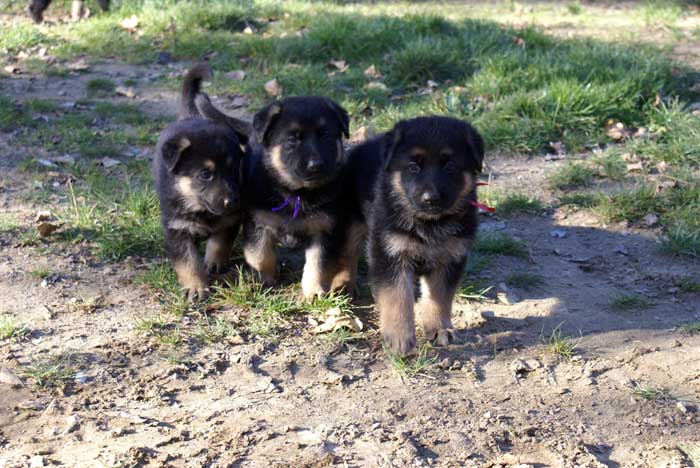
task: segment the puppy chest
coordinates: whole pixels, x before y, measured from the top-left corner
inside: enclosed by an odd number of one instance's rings
[[[467,239],[452,237],[440,242],[425,242],[414,237],[403,234],[392,233],[385,236],[384,241],[385,250],[389,256],[402,259],[413,264],[433,265],[449,263],[463,258],[468,252],[470,241]]]
[[[321,212],[309,213],[299,213],[295,218],[293,214],[285,213],[279,213],[263,210],[255,210],[252,217],[255,224],[265,227],[275,232],[279,238],[286,235],[305,237],[312,237],[319,234],[330,232],[334,224],[333,217],[326,213]]]

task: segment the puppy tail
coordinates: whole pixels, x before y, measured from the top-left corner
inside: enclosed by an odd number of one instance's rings
[[[236,134],[240,142],[245,145],[248,141],[249,137],[252,132],[252,124],[244,120],[227,115],[214,106],[209,97],[206,93],[200,92],[195,97],[195,105],[199,114],[208,119],[228,125]]]
[[[179,109],[178,118],[180,120],[191,117],[199,117],[200,115],[195,104],[195,98],[201,91],[201,84],[203,80],[211,79],[212,71],[210,66],[207,62],[202,62],[188,71],[184,78]]]

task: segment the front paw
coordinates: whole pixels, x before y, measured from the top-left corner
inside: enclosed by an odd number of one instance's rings
[[[307,300],[311,300],[317,297],[320,297],[328,293],[318,282],[314,281],[307,280],[305,281],[303,277],[301,282],[303,297]]]
[[[414,351],[416,344],[416,337],[414,329],[406,324],[395,325],[387,326],[382,329],[382,336],[386,347],[390,353],[400,356],[406,356],[410,354]]]
[[[200,301],[206,299],[209,293],[209,289],[207,286],[206,282],[196,282],[186,285],[182,285],[183,289],[186,294],[187,300],[191,302],[195,302]]]
[[[224,274],[227,270],[227,262],[216,259],[205,259],[205,266],[206,270],[209,275]]]
[[[452,343],[455,343],[459,341],[459,336],[456,330],[450,325],[443,328],[432,330],[425,330],[426,339],[430,342],[437,346],[447,346]]]

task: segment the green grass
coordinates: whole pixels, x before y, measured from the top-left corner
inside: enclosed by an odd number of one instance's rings
[[[577,348],[581,341],[581,338],[575,340],[570,336],[564,336],[561,330],[562,323],[551,331],[549,335],[546,335],[543,329],[540,335],[540,339],[544,345],[546,352],[555,356],[560,359],[567,360],[571,360],[574,356]]]
[[[539,275],[531,273],[523,272],[518,273],[513,273],[507,276],[505,280],[507,284],[516,288],[522,289],[528,291],[536,289],[540,286],[544,284],[544,279]]]
[[[563,193],[558,196],[559,201],[562,206],[575,206],[581,208],[590,208],[595,206],[598,202],[599,197],[595,194],[584,192],[572,192],[570,193]]]
[[[700,322],[695,321],[697,322],[691,322],[684,324],[679,327],[679,329],[685,333],[692,335],[700,334]]]
[[[487,234],[478,236],[473,248],[476,253],[490,255],[504,255],[525,258],[529,257],[529,252],[525,243],[521,241],[504,234]]]
[[[102,96],[107,96],[113,94],[116,87],[115,83],[111,80],[104,78],[95,78],[90,80],[86,84],[86,92],[89,97]]]
[[[72,353],[67,353],[36,360],[22,369],[22,375],[32,379],[37,387],[44,389],[59,387],[72,380],[75,375],[75,357]]]
[[[687,293],[691,293],[700,292],[700,281],[690,276],[684,276],[675,279],[674,284],[678,287],[681,292]]]
[[[613,180],[623,180],[627,175],[627,169],[625,161],[622,159],[621,155],[615,152],[611,152],[596,158],[593,160],[594,164],[598,167],[603,177]]]
[[[485,295],[494,287],[490,286],[484,286],[483,282],[478,280],[476,281],[465,281],[463,280],[456,292],[457,297],[464,300],[472,302],[484,302],[489,298]]]
[[[0,315],[0,339],[6,340],[13,339],[19,339],[29,334],[29,330],[25,327],[17,323],[12,317],[2,314],[4,315]]]
[[[626,293],[620,292],[622,293],[617,293],[610,298],[610,307],[615,310],[620,311],[628,311],[644,309],[651,307],[652,303],[647,299],[639,295]]]
[[[548,178],[549,185],[553,189],[561,190],[589,186],[592,182],[597,173],[597,171],[581,163],[568,162],[551,174]]]
[[[650,401],[662,403],[674,402],[680,399],[677,395],[674,395],[670,389],[663,387],[657,386],[653,384],[633,381],[630,385],[630,390],[634,396]]]
[[[28,273],[31,277],[42,280],[46,278],[51,275],[52,271],[49,269],[45,267],[41,267],[34,270],[29,271]]]
[[[430,352],[434,350],[429,343],[425,343],[418,348],[416,357],[402,357],[390,352],[385,348],[385,351],[389,364],[400,377],[413,377],[423,375],[429,370],[430,366],[436,362],[438,355]]]
[[[217,343],[224,343],[240,334],[238,328],[230,321],[222,317],[216,317],[212,318],[206,315],[197,322],[197,328],[194,334],[195,338],[204,343],[210,344]]]
[[[536,198],[531,197],[523,194],[514,193],[510,193],[505,195],[492,197],[487,199],[486,202],[496,208],[498,215],[506,217],[518,214],[536,214],[540,213],[544,210],[544,206],[542,202]]]

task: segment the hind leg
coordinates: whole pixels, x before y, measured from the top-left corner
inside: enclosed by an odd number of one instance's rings
[[[466,261],[460,261],[436,268],[430,274],[420,277],[420,284],[421,296],[416,306],[421,316],[422,326],[427,340],[433,342],[439,346],[447,346],[454,338],[455,334],[451,320],[452,303]]]
[[[230,259],[232,248],[237,235],[239,226],[237,222],[234,227],[229,227],[213,233],[207,241],[205,255],[205,263],[206,269],[209,274],[223,273]]]
[[[263,226],[257,226],[251,222],[244,223],[244,242],[243,251],[245,259],[248,265],[259,274],[262,281],[266,286],[274,286],[277,281],[277,261],[276,244],[277,240],[273,232]]]
[[[348,227],[335,263],[335,269],[330,287],[330,291],[344,290],[349,294],[353,296],[357,294],[357,273],[359,258],[361,249],[367,230],[365,223],[355,222]]]

